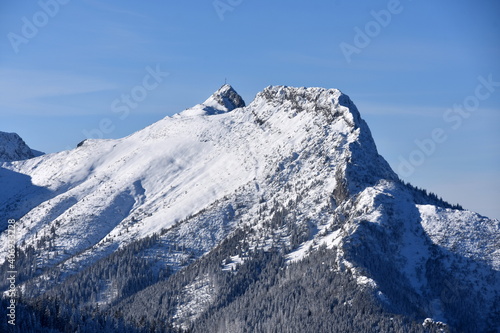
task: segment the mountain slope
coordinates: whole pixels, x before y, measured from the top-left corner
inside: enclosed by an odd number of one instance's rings
[[[22,160],[28,159],[37,156],[44,155],[41,152],[31,149],[22,139],[18,134],[12,133],[0,132],[0,162],[4,162]]]
[[[259,329],[272,331],[280,321],[289,322],[300,312],[298,305],[285,299],[289,297],[307,302],[323,289],[336,293],[326,297],[322,306],[309,307],[310,321],[318,325],[328,310],[353,331],[373,325],[394,325],[418,332],[427,316],[426,327],[430,330],[445,327],[435,321],[445,321],[451,328],[466,331],[486,330],[499,324],[496,312],[500,303],[500,254],[499,221],[488,219],[452,205],[400,181],[376,149],[369,130],[352,101],[337,89],[269,87],[260,92],[249,105],[227,84],[202,103],[120,140],[87,140],[73,150],[0,165],[0,184],[12,188],[0,201],[3,230],[9,217],[17,219],[18,243],[21,249],[20,280],[30,306],[39,306],[33,300],[57,299],[60,303],[94,313],[98,303],[103,320],[133,327],[171,323],[162,329],[187,328],[202,332],[207,324],[240,332],[247,326],[259,330],[254,313],[235,317],[233,309],[252,309],[265,305],[286,311],[279,315],[267,308],[267,324]],[[305,281],[307,269],[316,273],[321,286]],[[354,326],[352,320],[362,309],[371,315]],[[262,290],[272,290],[287,297],[265,298]],[[333,322],[317,327],[317,332],[340,328]],[[7,251],[6,232],[0,236],[2,252]],[[307,290],[312,294],[296,294],[296,288]],[[341,285],[350,286],[344,295]],[[157,309],[148,314],[143,309]]]

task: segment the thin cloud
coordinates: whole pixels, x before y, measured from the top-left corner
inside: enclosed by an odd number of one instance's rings
[[[10,113],[23,114],[30,114],[34,113],[38,114],[45,111],[51,113],[60,113],[56,110],[60,107],[67,112],[69,108],[61,106],[48,105],[44,100],[73,95],[93,93],[117,89],[116,85],[96,78],[74,75],[53,71],[25,70],[0,68],[0,112],[4,114]],[[71,108],[73,112],[77,111],[77,108]],[[79,113],[84,112],[81,109]]]

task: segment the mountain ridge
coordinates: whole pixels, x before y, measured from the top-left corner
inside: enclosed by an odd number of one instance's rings
[[[141,314],[147,316],[150,324],[157,319],[143,313],[133,314],[135,303],[155,300],[161,284],[181,301],[156,304],[165,313],[160,316],[178,328],[194,327],[219,312],[213,308],[225,295],[218,276],[225,276],[267,260],[296,269],[311,256],[330,256],[331,272],[352,280],[362,294],[369,290],[385,309],[422,323],[428,317],[468,331],[492,326],[499,322],[492,316],[500,295],[498,282],[500,262],[498,222],[458,208],[401,181],[378,152],[368,126],[349,97],[336,89],[268,86],[248,106],[230,85],[224,85],[203,103],[171,117],[167,117],[125,138],[114,140],[87,140],[72,150],[22,161],[0,164],[4,184],[10,179],[23,179],[1,198],[0,217],[17,219],[20,251],[27,257],[36,256],[36,267],[22,283],[30,298],[61,294],[67,303],[75,302],[64,288],[80,290],[74,279],[86,280],[92,270],[114,276],[109,285],[101,285],[75,306],[90,305],[98,300],[103,309],[128,313],[126,322],[139,323]],[[129,249],[148,270],[148,285],[139,284],[132,292],[121,285],[123,278],[136,285],[135,276],[112,275],[104,264],[127,254]],[[469,313],[451,303],[442,290],[463,298]],[[204,306],[195,308],[193,299],[204,296]],[[244,298],[244,294],[236,294],[231,298],[234,305]],[[178,280],[179,274],[193,275],[193,280]],[[213,290],[213,298],[198,290]],[[483,324],[472,324],[473,317],[480,318]],[[266,279],[252,273],[259,282]],[[468,272],[467,267],[475,267],[475,273]],[[249,285],[242,289],[251,292]]]

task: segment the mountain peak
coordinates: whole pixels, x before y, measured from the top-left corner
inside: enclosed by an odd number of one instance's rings
[[[204,102],[193,107],[185,110],[181,112],[178,116],[204,116],[215,115],[229,112],[233,110],[238,108],[245,107],[246,105],[242,97],[236,92],[232,86],[228,84],[224,84],[215,92]]]
[[[338,117],[342,117],[353,129],[361,126],[368,127],[363,122],[357,108],[348,96],[337,89],[329,89],[317,87],[292,87],[279,85],[281,86],[268,86],[262,91],[258,93],[255,99],[257,105],[263,103],[268,104],[273,107],[263,110],[263,114],[258,115],[263,119],[267,118],[271,111],[279,106],[284,106],[284,108],[293,114],[304,112],[310,112],[324,115],[327,119],[332,120]]]
[[[22,160],[31,158],[44,154],[37,151],[32,150],[23,140],[17,133],[12,133],[0,132],[0,162],[13,161]]]
[[[224,84],[202,104],[207,107],[227,112],[231,111],[237,108],[244,107],[245,103],[242,97],[236,92],[232,86],[228,84]]]

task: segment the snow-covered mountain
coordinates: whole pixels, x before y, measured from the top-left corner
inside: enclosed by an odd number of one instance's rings
[[[306,295],[295,290],[336,290],[326,295],[324,308],[320,300],[305,310],[317,331],[332,331],[341,320],[352,324],[350,330],[385,326],[408,331],[431,330],[494,330],[500,323],[500,222],[451,205],[433,195],[402,182],[378,153],[368,127],[350,98],[336,89],[271,86],[261,91],[247,107],[233,88],[226,84],[204,102],[119,140],[86,140],[73,150],[0,164],[0,186],[5,189],[0,195],[1,230],[7,229],[7,219],[17,219],[17,243],[21,251],[19,286],[26,296],[26,303],[38,310],[36,299],[58,300],[57,306],[77,307],[84,313],[98,314],[118,327],[159,327],[163,330],[188,328],[202,333],[208,324],[211,332],[270,331],[292,319],[301,305],[274,297],[268,299],[269,305],[285,312],[264,308],[265,326],[255,314],[259,306],[264,306],[265,292],[298,299]],[[7,231],[0,234],[2,254],[7,252]],[[364,319],[355,325],[353,317],[366,310]],[[90,331],[102,321],[87,323]],[[316,274],[316,286],[309,279],[309,274]],[[289,322],[291,332],[302,330]],[[76,325],[82,323],[82,318],[71,318]],[[338,285],[333,282],[335,276],[344,281]],[[340,316],[330,321],[323,317],[333,315]],[[53,316],[71,317],[63,312]]]
[[[12,161],[23,160],[31,158],[38,156],[43,155],[43,153],[32,149],[26,144],[18,134],[14,133],[8,133],[0,131],[0,162]]]

